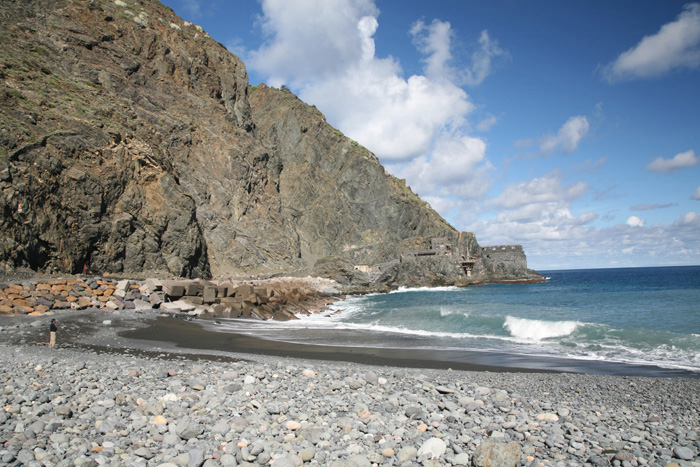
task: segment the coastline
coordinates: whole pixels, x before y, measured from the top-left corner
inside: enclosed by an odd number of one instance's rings
[[[306,359],[334,361],[385,366],[473,371],[525,373],[575,373],[599,375],[700,378],[700,374],[685,370],[664,368],[648,365],[637,365],[621,363],[569,359],[539,356],[523,356],[501,353],[452,350],[404,349],[365,347],[324,346],[274,341],[237,333],[213,331],[204,328],[204,320],[189,321],[174,317],[160,317],[149,321],[146,326],[130,331],[121,332],[119,336],[145,342],[171,343],[175,348],[203,351],[212,351],[237,354],[253,354]]]
[[[362,467],[387,463],[394,465],[489,465],[483,460],[497,454],[507,466],[611,465],[700,466],[700,379],[538,372],[526,372],[495,366],[469,366],[434,369],[430,358],[418,360],[383,351],[363,353],[352,349],[315,349],[310,346],[292,346],[238,335],[207,331],[196,323],[154,312],[55,313],[59,326],[58,348],[50,351],[46,345],[49,317],[0,317],[0,375],[6,382],[0,397],[0,437],[8,441],[0,447],[0,463],[43,461],[40,465],[55,465],[62,460],[91,465],[192,465],[215,467],[234,465],[292,465]]]
[[[152,309],[136,310],[102,311],[66,310],[41,316],[0,315],[0,326],[14,322],[49,322],[52,317],[57,317],[65,332],[58,333],[63,344],[72,348],[111,353],[157,355],[161,358],[168,358],[164,353],[183,359],[244,360],[256,355],[280,358],[310,360],[391,367],[498,373],[534,373],[602,375],[626,377],[681,378],[700,379],[700,373],[687,370],[636,364],[502,353],[490,351],[394,348],[370,346],[362,347],[304,344],[270,340],[240,333],[206,329],[215,326],[216,320],[208,318],[194,319],[182,313],[166,313]],[[28,340],[28,345],[44,345],[43,341],[34,336]]]

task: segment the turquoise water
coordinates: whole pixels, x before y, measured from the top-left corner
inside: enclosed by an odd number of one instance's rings
[[[541,271],[548,281],[538,284],[493,284],[463,288],[405,289],[393,293],[350,297],[335,304],[332,311],[288,323],[229,324],[239,332],[246,330],[266,338],[323,345],[366,346],[421,350],[478,352],[483,355],[518,356],[518,366],[540,367],[538,359],[607,363],[677,369],[700,373],[700,266],[682,267]],[[547,368],[566,369],[569,365],[547,363]]]

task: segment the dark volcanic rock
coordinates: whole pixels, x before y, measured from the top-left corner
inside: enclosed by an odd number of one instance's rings
[[[328,125],[323,115],[288,92],[263,86],[249,87],[245,65],[197,26],[184,21],[157,1],[130,2],[49,0],[20,0],[0,3],[1,70],[0,83],[0,264],[7,269],[26,268],[39,271],[112,273],[193,277],[233,276],[245,273],[313,271],[357,285],[389,287],[395,283],[428,284],[466,283],[472,280],[522,280],[540,277],[527,270],[523,252],[508,259],[486,258],[472,233],[457,232],[403,183],[385,171],[373,154]],[[406,251],[428,247],[436,236],[452,246],[453,256],[418,260]],[[473,279],[466,280],[456,260],[465,255],[475,259]]]

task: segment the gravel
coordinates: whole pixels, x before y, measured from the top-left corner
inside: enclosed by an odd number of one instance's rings
[[[477,465],[482,466],[700,466],[700,379],[624,377],[570,374],[477,372],[399,368],[254,355],[206,360],[182,350],[184,359],[172,359],[172,349],[145,354],[105,353],[82,348],[59,348],[52,351],[25,338],[33,328],[29,320],[16,325],[3,320],[0,339],[0,465],[59,466],[232,466],[245,465],[362,467],[376,465],[417,466]],[[104,325],[94,334],[100,338],[114,335],[113,326]]]

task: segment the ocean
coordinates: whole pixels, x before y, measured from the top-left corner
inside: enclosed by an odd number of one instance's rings
[[[330,346],[387,348],[429,354],[432,358],[518,368],[603,374],[700,377],[700,266],[540,271],[547,281],[535,284],[488,284],[483,286],[405,289],[386,294],[351,296],[334,304],[329,311],[288,322],[254,322],[243,320],[225,320],[215,329],[253,335],[261,338],[287,342]]]

